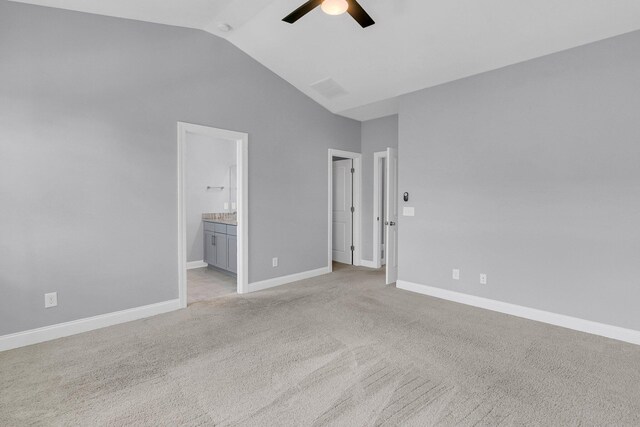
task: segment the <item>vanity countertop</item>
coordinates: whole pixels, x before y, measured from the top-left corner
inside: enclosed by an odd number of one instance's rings
[[[228,225],[237,226],[237,220],[229,219],[203,219],[203,222],[208,222],[213,223],[224,224]]]

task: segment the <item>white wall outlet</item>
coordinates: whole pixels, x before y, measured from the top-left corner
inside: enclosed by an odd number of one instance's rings
[[[231,207],[234,211],[237,207],[237,206],[236,202],[231,202]]]
[[[458,269],[453,269],[452,272],[452,278],[455,280],[459,280],[460,278],[460,270]]]
[[[224,210],[228,210],[229,208],[229,204],[228,202],[224,202]]]
[[[279,258],[276,257],[272,258],[272,267],[278,267],[278,259]]]
[[[49,308],[57,306],[57,292],[52,292],[54,293],[49,293],[45,294],[45,308]]]
[[[487,274],[480,274],[480,284],[485,285],[487,284]]]

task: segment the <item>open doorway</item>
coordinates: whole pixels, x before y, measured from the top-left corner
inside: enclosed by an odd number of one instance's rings
[[[247,293],[248,269],[247,257],[248,251],[247,216],[247,168],[248,134],[179,122],[178,127],[178,147],[179,279],[179,294],[182,308],[193,302],[214,299],[227,293]]]
[[[386,241],[385,224],[387,221],[387,215],[386,206],[387,202],[386,179],[386,171],[387,151],[374,152],[374,156],[373,215],[373,262],[375,268],[380,268],[386,264]]]
[[[333,262],[352,265],[361,265],[361,235],[360,231],[361,215],[360,211],[361,199],[361,154],[357,153],[330,149],[328,159],[328,194],[329,198],[328,225],[329,232],[328,239],[328,267],[332,271]]]
[[[373,263],[375,268],[385,267],[387,284],[394,283],[397,279],[398,262],[397,233],[398,210],[397,189],[398,157],[396,149],[389,148],[384,151],[374,153],[374,164],[373,225]]]
[[[353,237],[354,231],[354,217],[355,209],[353,201],[353,177],[355,173],[354,160],[337,157],[333,157],[333,206],[332,213],[333,217],[332,222],[332,261],[353,265],[353,253],[355,249]]]

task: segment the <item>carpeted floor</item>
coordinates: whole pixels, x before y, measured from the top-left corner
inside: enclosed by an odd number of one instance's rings
[[[380,273],[347,267],[328,275],[245,296],[233,295],[191,305],[188,309],[0,354],[0,425],[246,425],[265,426],[288,425],[544,425],[640,425],[640,347],[385,287]]]

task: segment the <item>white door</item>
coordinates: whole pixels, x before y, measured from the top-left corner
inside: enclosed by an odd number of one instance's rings
[[[387,203],[386,180],[386,156],[380,159],[380,176],[381,178],[379,183],[380,193],[380,204],[379,208],[380,216],[379,232],[380,238],[380,249],[379,247],[380,265],[382,266],[386,265],[386,228],[385,224],[387,220]]]
[[[386,256],[386,284],[396,283],[398,274],[398,234],[397,230],[398,212],[398,192],[397,188],[398,166],[398,159],[397,150],[392,148],[388,148],[387,153],[386,172],[387,218],[385,223],[386,227],[386,240],[387,245]]]
[[[353,204],[352,175],[352,159],[333,161],[333,191],[332,252],[333,260],[341,263],[352,264],[352,254],[353,218],[352,208]]]

